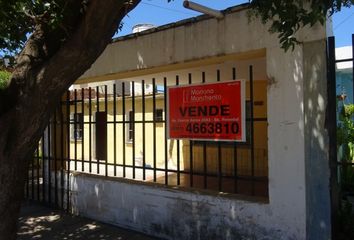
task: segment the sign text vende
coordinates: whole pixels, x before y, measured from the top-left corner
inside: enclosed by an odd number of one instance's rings
[[[236,80],[229,82],[223,82],[195,85],[169,87],[167,91],[168,97],[168,130],[169,138],[176,139],[188,139],[213,141],[245,141],[245,117],[244,80]]]

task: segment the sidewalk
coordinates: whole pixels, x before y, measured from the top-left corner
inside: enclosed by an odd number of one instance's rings
[[[66,239],[73,239],[78,240],[82,239],[109,240],[157,240],[157,238],[150,237],[136,232],[97,222],[86,218],[69,215],[61,211],[55,210],[36,204],[27,202],[23,204],[20,215],[19,221],[18,240],[37,239],[55,239],[59,240]]]

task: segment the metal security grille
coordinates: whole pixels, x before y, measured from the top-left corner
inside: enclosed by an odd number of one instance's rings
[[[348,181],[348,176],[352,176],[354,172],[354,164],[352,160],[345,158],[339,149],[341,144],[338,138],[340,125],[342,124],[342,120],[338,117],[343,106],[344,100],[348,94],[352,96],[352,101],[346,103],[353,104],[354,94],[354,73],[353,69],[354,63],[354,34],[352,34],[352,51],[351,58],[340,59],[336,58],[335,43],[335,37],[329,37],[327,43],[327,62],[328,74],[327,79],[328,97],[328,101],[326,119],[326,125],[329,137],[329,152],[331,176],[330,180],[331,194],[331,203],[332,207],[331,211],[332,219],[332,234],[334,238],[338,234],[339,228],[338,212],[340,208],[341,201],[347,196],[345,196],[348,186],[353,191],[352,179]],[[342,63],[351,63],[351,78],[346,79],[347,83],[352,83],[348,85],[347,91],[344,95],[341,91],[338,91],[339,80],[337,64],[341,64]]]
[[[246,129],[247,141],[243,143],[235,142],[211,142],[167,139],[166,116],[167,99],[166,92],[169,85],[181,85],[180,76],[176,75],[173,79],[164,78],[160,81],[153,79],[78,89],[67,92],[49,123],[36,152],[34,160],[31,164],[25,190],[26,197],[49,203],[69,209],[70,201],[70,172],[77,172],[130,179],[186,188],[203,189],[207,191],[233,193],[268,198],[267,110],[266,95],[267,83],[254,81],[253,76],[253,67],[249,65],[246,92]],[[184,84],[189,84],[211,82],[202,71],[198,78],[190,73]],[[236,79],[236,67],[229,70],[230,79]],[[221,81],[221,70],[216,70],[214,81]],[[265,99],[258,99],[262,95]]]

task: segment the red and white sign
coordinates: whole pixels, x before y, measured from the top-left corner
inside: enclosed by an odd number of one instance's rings
[[[167,121],[168,127],[168,137],[172,139],[187,139],[213,141],[246,141],[245,126],[245,85],[243,80],[236,80],[234,81],[195,85],[181,86],[175,86],[167,88],[168,106],[168,117]]]

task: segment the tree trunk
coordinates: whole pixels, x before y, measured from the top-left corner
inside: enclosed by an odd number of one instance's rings
[[[31,148],[28,144],[25,150],[17,148],[22,145],[20,144],[11,146],[8,144],[9,138],[16,138],[16,132],[12,130],[12,126],[11,122],[15,117],[10,113],[0,118],[0,133],[1,131],[0,140],[0,214],[1,218],[0,229],[0,239],[15,239],[16,228],[16,224],[23,195],[24,179],[28,163],[28,158]]]
[[[5,159],[9,163],[6,165],[2,164],[2,168],[0,169],[1,183],[0,182],[1,188],[0,207],[1,211],[0,213],[2,218],[0,226],[0,232],[1,234],[0,239],[15,239],[16,228],[17,218],[17,213],[19,212],[21,203],[23,188],[21,187],[23,182],[21,178],[24,174],[19,174],[18,168],[21,168],[21,166],[15,166],[12,164],[10,159]]]
[[[11,83],[6,93],[0,96],[0,217],[0,239],[12,240],[16,238],[16,224],[23,195],[25,178],[28,168],[28,163],[31,159],[34,151],[52,113],[68,87],[86,71],[103,51],[111,39],[123,17],[141,1],[139,0],[127,0],[123,1],[115,0],[90,0],[82,19],[76,29],[60,47],[49,56],[43,56],[43,52],[53,52],[53,49],[46,49],[53,44],[45,40],[43,30],[40,25],[35,30],[18,58],[16,66],[12,76]]]
[[[18,161],[21,159],[12,159],[5,157],[0,160],[2,161],[0,171],[0,184],[1,188],[0,193],[0,213],[1,217],[0,232],[0,239],[9,240],[16,238],[16,225],[23,195],[23,185],[25,173],[26,166],[25,162]]]

